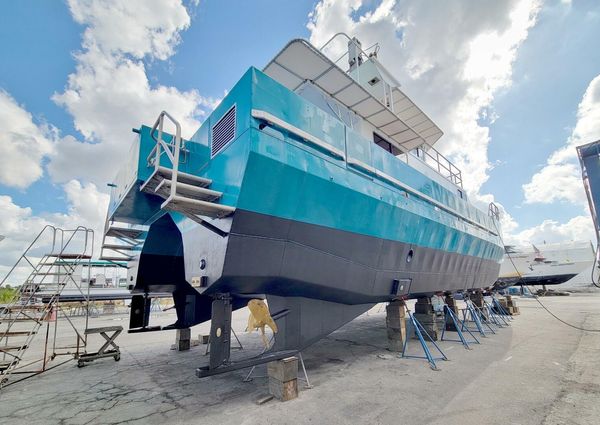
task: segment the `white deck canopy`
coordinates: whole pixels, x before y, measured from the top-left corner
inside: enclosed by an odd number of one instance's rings
[[[443,134],[440,128],[397,87],[392,88],[390,107],[386,106],[319,50],[303,39],[297,39],[292,41],[264,68],[264,72],[291,90],[295,90],[308,80],[377,128],[391,142],[403,151],[409,151],[424,144],[433,145]]]

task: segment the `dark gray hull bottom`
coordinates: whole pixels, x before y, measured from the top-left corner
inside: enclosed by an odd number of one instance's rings
[[[136,291],[165,291],[171,286],[179,319],[172,327],[187,327],[212,319],[215,327],[214,300],[229,296],[232,310],[245,306],[249,297],[266,295],[271,313],[275,318],[279,328],[272,351],[301,350],[315,342],[369,309],[376,303],[389,301],[398,297],[414,298],[444,291],[460,291],[493,286],[498,276],[499,264],[494,261],[377,238],[241,210],[237,210],[234,215],[230,234],[218,240],[226,244],[220,277],[209,280],[207,288],[201,294],[185,280],[183,246],[178,229],[168,214],[153,224],[140,258]],[[157,282],[158,269],[164,270],[164,266],[169,267],[170,285],[165,286],[164,271]],[[210,229],[202,228],[207,240],[216,238]]]
[[[237,210],[228,239],[223,271],[219,280],[210,286],[206,293],[260,293],[288,297],[305,297],[346,304],[361,304],[387,301],[396,296],[417,297],[443,291],[458,291],[492,286],[498,277],[499,264],[495,261],[412,245],[300,222]]]

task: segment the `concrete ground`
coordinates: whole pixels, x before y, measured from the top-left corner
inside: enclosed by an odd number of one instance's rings
[[[61,423],[68,424],[100,423],[295,424],[299,423],[332,424],[360,423],[379,424],[600,424],[600,333],[583,332],[567,327],[550,316],[532,299],[518,299],[521,313],[509,328],[500,329],[497,334],[483,339],[469,351],[456,342],[442,342],[441,346],[451,361],[439,363],[441,371],[432,371],[422,359],[399,359],[386,350],[385,309],[378,306],[313,346],[303,354],[313,389],[302,389],[298,399],[283,403],[275,400],[259,406],[254,402],[268,390],[264,366],[258,367],[252,383],[241,382],[248,370],[202,379],[195,378],[194,369],[206,363],[205,346],[197,346],[186,352],[170,351],[169,347],[175,337],[174,331],[139,334],[123,334],[118,339],[123,353],[120,363],[110,359],[96,361],[81,369],[72,361],[33,378],[5,388],[0,392],[0,423],[13,424]],[[543,298],[550,309],[562,318],[577,325],[600,330],[600,295]],[[261,346],[260,336],[243,332],[248,313],[241,311],[234,314],[234,326],[246,350],[234,351],[235,356],[256,354]],[[93,320],[90,326],[127,325],[126,316],[113,316]],[[152,317],[155,323],[166,324],[175,320],[171,312]],[[192,334],[207,333],[207,325],[192,329]],[[418,343],[411,339],[410,350],[417,354]]]

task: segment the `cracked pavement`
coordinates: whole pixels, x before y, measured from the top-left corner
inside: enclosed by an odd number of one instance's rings
[[[438,363],[440,371],[432,371],[422,359],[399,359],[386,349],[385,308],[376,307],[307,350],[304,357],[313,389],[307,390],[299,381],[299,399],[284,403],[273,401],[260,406],[254,402],[268,391],[265,365],[257,367],[252,383],[241,382],[248,370],[200,379],[195,376],[195,368],[206,363],[205,346],[199,345],[186,352],[177,352],[169,349],[175,338],[175,331],[122,335],[116,340],[122,351],[121,362],[108,358],[95,361],[80,369],[71,361],[40,375],[7,387],[0,392],[0,424],[119,424],[123,423],[272,424],[323,423],[423,424],[597,424],[600,411],[597,401],[600,394],[600,369],[596,367],[600,345],[600,333],[586,333],[568,328],[551,317],[532,299],[519,299],[521,313],[509,328],[502,328],[467,351],[459,343],[446,341],[439,344],[451,361]],[[541,299],[559,316],[578,325],[600,328],[600,294]],[[260,352],[262,342],[258,333],[244,333],[247,311],[234,312],[233,325],[245,349],[231,351],[234,357],[249,356]],[[94,318],[90,326],[127,325],[127,316]],[[175,320],[172,312],[152,316],[153,324],[169,324]],[[208,324],[192,328],[193,338],[208,331]],[[408,351],[418,354],[418,343],[411,339]],[[101,340],[92,340],[89,347],[92,351]]]

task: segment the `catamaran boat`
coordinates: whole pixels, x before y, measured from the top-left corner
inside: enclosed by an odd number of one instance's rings
[[[297,353],[379,303],[434,294],[443,291],[464,291],[490,287],[496,282],[503,252],[499,231],[498,211],[493,205],[485,213],[471,204],[463,188],[461,171],[433,147],[443,132],[400,88],[398,83],[379,61],[377,48],[366,53],[358,40],[339,33],[320,50],[301,38],[290,42],[261,70],[251,66],[189,140],[182,138],[179,121],[164,111],[153,125],[136,128],[129,162],[113,182],[102,257],[110,261],[123,260],[129,262],[129,281],[133,294],[129,332],[159,330],[148,323],[150,299],[155,292],[172,292],[178,320],[164,329],[185,328],[211,320],[209,364],[196,370],[201,377],[279,359]],[[235,362],[230,359],[231,311],[246,306],[252,299],[266,299],[277,329],[272,345],[260,356]],[[342,43],[345,53],[336,59],[329,53]]]
[[[568,242],[541,245],[541,249],[533,245],[530,249],[511,246],[506,246],[504,259],[501,265],[497,287],[505,287],[513,285],[554,285],[566,282],[585,270],[590,269],[594,263],[595,253],[592,243],[588,241],[574,241]]]

